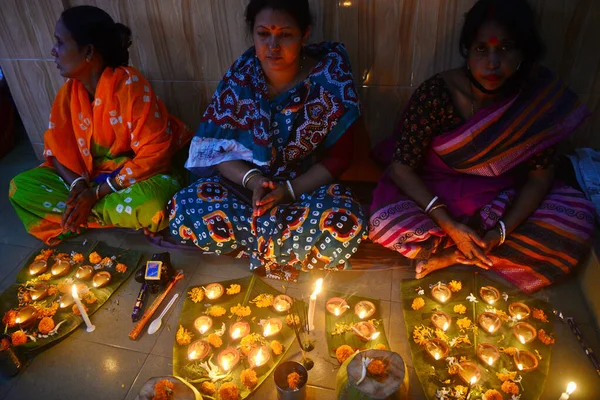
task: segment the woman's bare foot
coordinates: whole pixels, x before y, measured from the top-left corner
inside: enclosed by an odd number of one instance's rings
[[[415,278],[420,279],[424,277],[430,273],[437,270],[446,268],[450,266],[458,263],[457,259],[456,248],[448,248],[443,251],[439,254],[433,256],[427,260],[423,260],[418,263],[416,267],[416,274]]]

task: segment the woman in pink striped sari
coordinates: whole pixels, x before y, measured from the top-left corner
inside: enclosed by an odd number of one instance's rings
[[[534,291],[551,283],[571,270],[588,250],[589,239],[593,231],[593,205],[578,191],[555,180],[555,145],[576,129],[589,113],[572,92],[565,88],[552,73],[538,64],[544,49],[534,26],[534,13],[523,0],[480,0],[467,14],[460,41],[461,53],[466,57],[466,67],[438,74],[424,82],[413,95],[398,129],[394,154],[387,155],[391,165],[376,189],[371,212],[370,239],[417,261],[416,277],[420,278],[435,270],[458,264],[467,264],[496,271],[526,292]]]

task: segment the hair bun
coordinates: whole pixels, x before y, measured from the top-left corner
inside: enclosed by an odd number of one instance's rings
[[[115,23],[115,28],[121,40],[122,48],[125,50],[129,48],[131,46],[132,42],[132,32],[130,28],[121,23]]]

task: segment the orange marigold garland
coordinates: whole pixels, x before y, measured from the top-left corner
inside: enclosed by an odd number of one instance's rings
[[[23,330],[17,330],[11,334],[11,341],[13,345],[14,346],[18,346],[26,343],[28,338],[27,337],[27,336]]]
[[[3,319],[2,318],[2,323],[9,328],[16,326],[17,311],[11,309],[5,313]]]
[[[499,380],[503,382],[510,381],[516,379],[517,373],[516,371],[508,371],[504,370],[503,372],[497,373],[496,374]]]
[[[83,262],[85,258],[84,257],[81,253],[72,253],[72,257],[71,258],[74,263],[79,263]]]
[[[252,388],[257,385],[258,381],[258,380],[256,372],[252,369],[244,369],[240,375],[240,380],[244,386],[249,387],[247,388]]]
[[[273,340],[270,344],[271,349],[276,356],[281,355],[283,351],[283,347],[281,343],[279,341],[275,340]]]
[[[47,261],[54,252],[54,250],[50,249],[44,250],[43,248],[40,252],[40,254],[35,257],[35,261],[42,260]]]
[[[47,335],[54,329],[55,325],[55,324],[54,320],[50,317],[45,317],[40,320],[40,321],[38,325],[38,330],[41,334],[46,335]]]
[[[47,273],[45,274],[39,275],[38,278],[41,281],[47,281],[51,279],[52,278],[52,274],[51,273]]]
[[[156,383],[154,387],[154,396],[151,400],[167,400],[171,399],[174,394],[174,384],[170,380],[164,379]]]
[[[542,322],[548,322],[547,316],[546,315],[543,310],[535,308],[533,308],[532,313],[532,317],[541,321]]]
[[[221,347],[223,343],[221,337],[213,333],[209,335],[207,339],[208,343],[215,348],[217,348]]]

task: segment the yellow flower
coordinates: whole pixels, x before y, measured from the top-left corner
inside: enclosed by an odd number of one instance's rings
[[[72,257],[72,261],[75,263],[80,263],[84,261],[84,258],[82,254],[80,253],[75,253]]]
[[[379,343],[375,345],[375,349],[382,350],[387,350],[387,348],[384,344],[380,343]]]
[[[413,300],[411,307],[414,310],[418,310],[424,307],[425,303],[423,298],[419,297]]]
[[[251,310],[250,307],[246,306],[242,306],[242,305],[238,303],[239,304],[230,308],[230,313],[239,317],[243,317],[247,316],[251,314]]]
[[[207,340],[211,346],[215,347],[213,348],[218,348],[222,346],[223,343],[221,337],[213,333],[208,336]]]
[[[220,387],[218,392],[220,400],[237,400],[239,397],[239,392],[238,388],[234,383],[230,382],[226,382]]]
[[[469,318],[465,317],[466,318],[458,319],[457,322],[457,326],[461,329],[466,329],[470,327],[471,325],[471,321]]]
[[[535,308],[533,308],[532,313],[532,317],[535,319],[537,319],[543,322],[548,322],[547,316],[546,315],[543,310]]]
[[[463,394],[461,395],[466,395],[468,388],[461,385],[456,385],[454,389],[455,389],[456,395]]]
[[[220,306],[211,306],[207,311],[208,315],[212,316],[213,317],[219,317],[223,316],[226,312],[226,309]]]
[[[458,374],[458,373],[460,369],[459,364],[455,363],[448,367],[448,372],[450,375],[454,375]]]
[[[296,314],[288,314],[286,317],[286,324],[289,326],[293,326],[294,324],[298,325],[300,324],[300,320],[298,315]]]
[[[176,334],[176,340],[179,345],[187,345],[191,343],[191,340],[193,336],[193,332],[187,331],[181,324]]]
[[[192,302],[196,303],[200,302],[204,299],[205,295],[204,290],[200,287],[194,287],[188,292],[188,296],[189,296]]]
[[[260,294],[250,302],[254,303],[257,307],[261,308],[265,308],[271,306],[273,303],[274,296],[271,294],[266,294],[262,293],[264,294]]]
[[[461,315],[466,313],[466,308],[465,306],[461,304],[456,304],[453,309],[455,313],[460,314],[462,314]]]
[[[231,284],[226,290],[227,295],[233,295],[241,292],[241,286],[238,284]]]
[[[453,280],[449,282],[448,286],[452,292],[457,292],[461,290],[462,289],[462,285],[461,281],[460,281]]]
[[[273,340],[270,344],[270,346],[273,352],[276,356],[281,355],[283,351],[283,347],[281,343],[279,341],[275,340]]]
[[[458,347],[463,344],[468,345],[472,344],[471,343],[469,338],[465,335],[466,336],[458,336],[455,341],[454,343],[454,347]]]
[[[38,279],[42,281],[47,281],[51,279],[52,277],[51,273],[47,273],[38,276]]]
[[[448,338],[448,337],[443,330],[439,329],[436,329],[435,334],[437,338],[443,341],[447,342]]]
[[[501,346],[500,351],[503,352],[508,355],[512,357],[516,354],[518,350],[517,349],[513,347],[503,348]]]
[[[496,373],[497,376],[499,380],[503,382],[510,381],[516,379],[517,373],[516,371],[508,371],[504,372]]]
[[[419,326],[415,326],[414,330],[413,331],[413,339],[417,344],[422,345],[426,344],[426,343],[433,335],[433,330],[430,328],[423,325]]]
[[[254,346],[256,343],[261,344],[264,340],[262,336],[256,333],[250,333],[242,338],[240,342],[240,348],[245,355],[247,355]]]

